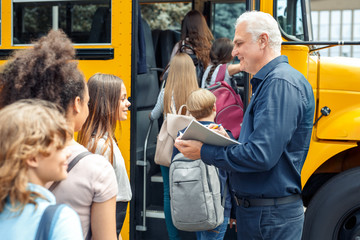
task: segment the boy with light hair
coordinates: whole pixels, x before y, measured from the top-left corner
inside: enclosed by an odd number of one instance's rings
[[[216,98],[213,93],[206,89],[199,89],[192,92],[189,96],[186,102],[187,109],[194,118],[202,124],[211,127],[215,124],[214,121],[216,114]],[[214,229],[206,231],[202,231],[196,232],[197,240],[223,239],[226,232],[228,223],[229,221],[232,208],[231,197],[229,190],[225,200],[224,213],[224,219],[223,223]],[[227,171],[219,169],[219,175],[221,187],[221,194],[224,198],[224,191],[226,184],[229,184],[228,179],[228,175]],[[178,149],[174,147],[172,159],[178,153],[179,153]],[[231,217],[235,219],[235,214],[234,212]],[[180,131],[182,134],[185,130]],[[231,189],[229,185],[227,189]],[[232,227],[232,220],[231,223],[230,227]]]
[[[66,205],[60,205],[55,211],[52,223],[44,223],[45,219],[50,220],[49,217],[41,219],[44,213],[49,211],[56,204],[54,195],[45,188],[45,184],[51,181],[59,181],[67,178],[67,159],[70,153],[65,147],[73,135],[64,117],[55,104],[38,99],[36,100],[21,100],[7,106],[0,110],[0,228],[0,236],[4,239],[66,239],[83,240],[83,236],[79,217],[73,209]],[[51,228],[46,236],[42,235],[43,224]]]

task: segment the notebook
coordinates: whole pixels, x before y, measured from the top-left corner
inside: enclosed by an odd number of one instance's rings
[[[206,126],[203,125],[194,119],[195,120],[192,120],[183,134],[181,138],[183,140],[197,140],[210,145],[223,146],[225,146],[237,144],[241,144],[239,142],[226,137],[210,129]]]

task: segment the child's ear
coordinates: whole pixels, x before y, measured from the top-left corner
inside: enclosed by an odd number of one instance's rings
[[[75,113],[80,113],[81,104],[81,100],[79,96],[77,96],[74,101],[74,105],[73,108]]]
[[[36,157],[32,157],[28,159],[27,158],[26,162],[28,166],[34,168],[38,167],[39,163],[38,159]]]
[[[216,112],[216,104],[214,104],[212,111]]]

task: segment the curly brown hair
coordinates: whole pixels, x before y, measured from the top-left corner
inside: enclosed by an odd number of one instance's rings
[[[194,50],[197,57],[203,64],[206,69],[210,61],[209,55],[212,42],[214,38],[207,24],[203,15],[199,11],[195,10],[191,10],[191,11],[187,13],[182,22],[181,33],[181,40],[188,41]]]
[[[62,30],[52,30],[46,35],[35,42],[33,48],[24,49],[15,51],[12,56],[6,64],[3,71],[0,75],[0,107],[3,107],[16,101],[22,99],[29,99],[36,98],[50,101],[59,104],[66,112],[70,103],[78,96],[83,99],[85,84],[84,77],[77,67],[78,63],[74,61],[75,57],[75,51],[70,40]]]

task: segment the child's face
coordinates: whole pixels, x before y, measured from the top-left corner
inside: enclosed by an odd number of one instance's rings
[[[53,143],[50,147],[51,154],[48,156],[44,156],[40,154],[36,157],[38,162],[38,166],[36,170],[38,179],[43,186],[50,181],[59,181],[65,179],[67,176],[67,171],[68,163],[67,159],[70,157],[71,153],[67,147],[61,149],[57,149]]]
[[[79,131],[86,120],[89,114],[89,109],[88,105],[89,101],[89,94],[87,86],[85,85],[83,100],[80,103],[79,108],[79,112],[76,116],[75,121],[75,127],[74,131]]]
[[[128,101],[127,94],[127,93],[125,85],[122,82],[121,89],[121,94],[119,102],[119,111],[118,116],[119,116],[117,120],[122,121],[126,120],[127,119],[128,111],[128,107],[132,104]]]

